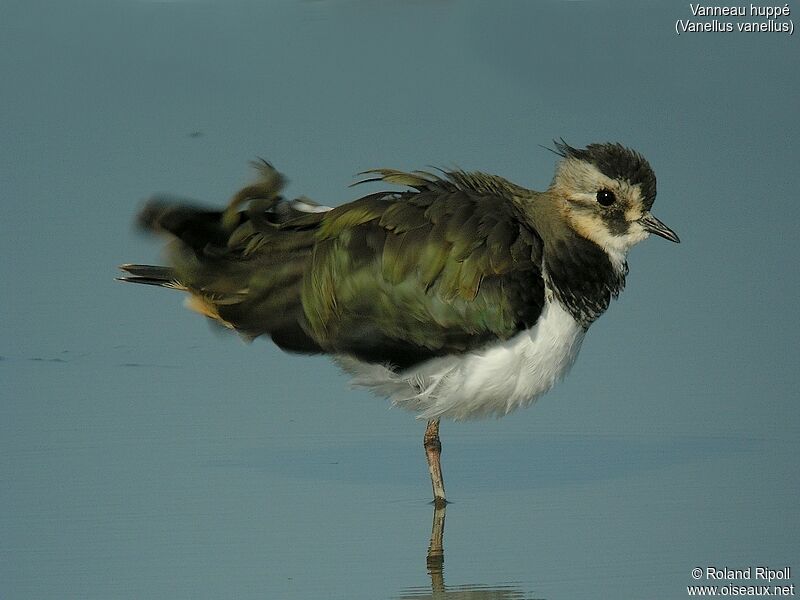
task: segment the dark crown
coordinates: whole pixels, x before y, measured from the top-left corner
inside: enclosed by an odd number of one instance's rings
[[[554,141],[555,153],[565,158],[573,158],[591,163],[601,171],[606,176],[613,179],[626,180],[633,185],[640,185],[643,203],[646,209],[650,211],[656,196],[656,177],[648,161],[639,153],[616,143],[589,144],[584,150],[569,146],[563,139],[559,141]]]

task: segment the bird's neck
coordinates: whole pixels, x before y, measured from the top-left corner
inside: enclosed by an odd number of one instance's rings
[[[628,268],[624,252],[610,253],[594,242],[580,235],[568,226],[559,210],[559,203],[546,192],[533,195],[524,205],[526,215],[542,239],[544,248],[542,268],[549,291],[570,313],[579,322],[586,328],[607,309],[612,298],[616,297],[623,289]]]
[[[612,298],[616,298],[624,287],[628,268],[624,258],[619,262],[611,257],[598,245],[568,230],[565,234],[551,240],[545,240],[544,263],[544,272],[548,287],[555,297],[570,313],[574,318],[587,329],[608,307]]]
[[[608,308],[612,298],[616,298],[624,287],[628,268],[626,260],[626,249],[608,251],[593,241],[581,236],[568,225],[562,210],[563,203],[553,189],[543,192],[515,188],[514,201],[543,242],[543,263],[541,267],[549,293],[586,329]]]

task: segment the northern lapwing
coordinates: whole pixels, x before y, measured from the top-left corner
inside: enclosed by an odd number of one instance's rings
[[[331,209],[304,198],[289,200],[280,195],[285,179],[266,162],[258,162],[259,180],[238,192],[223,211],[160,198],[151,199],[138,218],[143,229],[169,236],[169,266],[123,264],[124,281],[162,286],[188,292],[187,306],[249,339],[265,335],[286,352],[330,354],[361,385],[428,420],[424,441],[436,505],[446,503],[440,464],[439,420],[443,417],[459,420],[504,414],[530,404],[566,374],[575,359],[587,330],[625,286],[628,250],[652,233],[677,243],[679,236],[650,213],[656,194],[656,176],[644,156],[617,143],[592,144],[580,150],[560,141],[553,150],[561,157],[551,184],[545,192],[530,191],[496,175],[458,170],[405,172],[383,168],[366,172],[366,179],[404,187],[403,191],[381,191]]]

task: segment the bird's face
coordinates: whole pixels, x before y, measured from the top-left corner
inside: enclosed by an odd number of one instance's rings
[[[611,257],[624,261],[625,255],[630,248],[653,233],[674,242],[679,242],[679,236],[651,214],[650,209],[655,198],[655,175],[646,160],[638,154],[617,144],[595,144],[581,150],[559,145],[560,154],[565,157],[558,168],[550,190],[556,197],[562,216],[575,232],[601,246]]]

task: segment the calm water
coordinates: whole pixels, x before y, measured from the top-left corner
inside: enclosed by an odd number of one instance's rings
[[[79,0],[72,2],[0,2],[0,181],[0,316],[0,598],[458,598],[467,599],[684,598],[697,567],[790,567],[800,573],[800,424],[796,302],[800,294],[796,222],[800,81],[797,35],[675,35],[674,20],[690,18],[689,5],[624,2],[306,2]],[[489,170],[536,189],[548,185],[555,157],[537,146],[562,135],[572,144],[622,140],[647,154],[660,179],[655,213],[682,236],[680,247],[653,239],[632,251],[628,289],[590,332],[571,376],[536,406],[498,421],[442,424],[444,474],[451,505],[435,514],[422,449],[423,424],[356,389],[324,358],[288,356],[260,341],[250,345],[212,331],[168,292],[114,283],[116,264],[158,261],[157,246],[130,228],[137,207],[148,194],[164,190],[219,204],[251,176],[246,162],[259,155],[271,160],[292,180],[290,192],[334,205],[356,196],[347,186],[355,173],[373,167],[418,168],[430,164]]]
[[[443,568],[428,556],[434,518],[421,444],[422,427],[403,414],[373,408],[370,399],[358,398],[338,408],[346,415],[322,414],[329,402],[320,383],[301,383],[300,402],[283,397],[225,398],[213,383],[188,393],[180,390],[193,367],[98,366],[99,360],[44,362],[8,358],[2,368],[14,374],[15,391],[3,406],[3,596],[12,598],[115,597],[469,598],[682,597],[694,566],[766,564],[780,567],[797,557],[798,443],[793,439],[734,435],[616,434],[511,431],[500,423],[443,427],[445,477],[451,499],[443,529]],[[347,423],[359,414],[373,422],[361,425]]]

